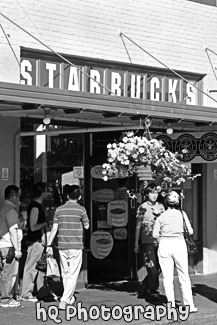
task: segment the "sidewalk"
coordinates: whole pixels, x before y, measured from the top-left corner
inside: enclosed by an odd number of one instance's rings
[[[195,304],[198,308],[198,313],[190,315],[188,320],[183,321],[179,320],[175,322],[164,317],[159,320],[150,320],[150,306],[154,307],[153,302],[147,301],[138,297],[137,291],[138,287],[138,283],[125,281],[109,283],[101,285],[89,285],[88,289],[82,289],[76,292],[77,301],[75,305],[77,308],[71,309],[71,319],[66,320],[67,315],[65,311],[60,311],[55,317],[55,308],[50,307],[59,305],[56,301],[52,302],[42,302],[40,306],[44,308],[44,312],[39,313],[39,320],[36,320],[36,304],[22,301],[22,306],[17,308],[0,308],[0,325],[22,325],[36,325],[44,324],[48,325],[53,324],[71,324],[75,325],[84,323],[101,325],[106,324],[115,324],[122,325],[127,323],[140,325],[145,324],[195,324],[217,324],[217,274],[212,275],[192,275],[191,278]],[[84,322],[85,310],[80,308],[81,321],[76,317],[72,317],[72,312],[78,311],[78,307],[84,307],[88,310],[91,310],[93,317],[97,312],[97,305],[99,308],[103,305],[107,306],[107,312],[109,307],[113,307],[118,305],[121,307],[115,307],[117,319],[121,312],[123,316],[118,320],[110,318],[107,322],[100,317],[96,320],[90,319]],[[149,311],[149,318],[144,318],[140,312],[138,320],[133,319],[129,323],[132,307],[137,305],[146,310],[148,305]],[[177,278],[175,278],[175,284],[176,300],[178,304],[181,303],[181,294]],[[161,280],[160,289],[161,301],[156,304],[160,305],[166,302]],[[47,315],[48,311],[50,316],[43,320],[43,313]]]

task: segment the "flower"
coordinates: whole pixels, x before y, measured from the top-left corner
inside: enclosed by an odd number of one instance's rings
[[[116,142],[112,144],[107,145],[108,152],[107,153],[107,163],[103,164],[103,170],[104,180],[107,175],[107,179],[121,177],[128,177],[135,174],[139,165],[142,166],[151,168],[151,172],[153,180],[161,180],[161,188],[166,188],[175,185],[180,185],[187,179],[194,179],[201,174],[193,175],[191,173],[191,168],[185,165],[180,162],[178,153],[172,153],[163,146],[163,142],[161,140],[153,139],[149,140],[144,136],[137,136],[131,131],[126,133],[120,142]]]

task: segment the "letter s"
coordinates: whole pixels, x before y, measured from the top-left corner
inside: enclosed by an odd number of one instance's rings
[[[29,72],[26,71],[32,71],[32,66],[31,62],[27,60],[23,60],[21,63],[20,71],[22,78],[26,79],[25,80],[21,80],[21,84],[33,85],[32,84],[32,77]]]

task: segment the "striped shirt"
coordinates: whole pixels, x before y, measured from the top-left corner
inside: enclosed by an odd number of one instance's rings
[[[85,208],[74,201],[67,201],[65,204],[57,208],[55,213],[53,222],[58,224],[58,232],[57,236],[58,240],[58,249],[83,249],[83,227],[89,225],[89,220]]]

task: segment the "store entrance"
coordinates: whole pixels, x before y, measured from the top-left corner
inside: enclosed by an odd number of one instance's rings
[[[107,134],[106,139],[102,139],[102,133],[93,135],[92,146],[92,156],[90,168],[91,170],[91,227],[90,252],[88,262],[88,282],[121,280],[126,279],[131,279],[135,277],[135,265],[134,242],[136,207],[136,200],[129,198],[127,191],[135,188],[135,178],[119,178],[106,181],[102,180],[102,164],[107,162],[107,144],[116,141],[121,135],[121,133],[111,133]]]

